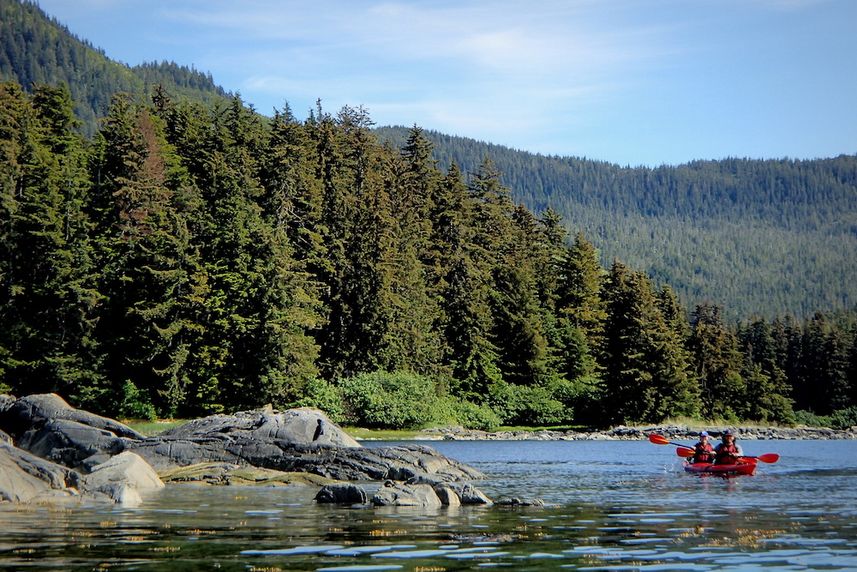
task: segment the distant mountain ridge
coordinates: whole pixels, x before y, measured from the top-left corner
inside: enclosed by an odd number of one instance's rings
[[[571,232],[582,231],[600,250],[605,264],[616,258],[651,275],[657,282],[670,284],[690,307],[705,300],[724,305],[730,318],[792,314],[802,318],[816,311],[847,309],[857,303],[857,155],[815,160],[760,160],[730,159],[651,168],[630,168],[588,159],[539,155],[462,137],[426,131],[442,169],[455,162],[466,172],[474,172],[485,157],[493,159],[515,200],[537,213],[551,206],[563,216]],[[86,133],[94,134],[115,92],[128,92],[144,98],[159,83],[173,96],[211,103],[230,96],[210,75],[173,62],[149,63],[132,67],[110,60],[103,52],[77,37],[29,0],[0,0],[0,79],[12,79],[27,87],[35,83],[67,83]],[[408,131],[403,127],[376,128],[376,135],[400,147]]]
[[[491,157],[516,200],[537,213],[549,207],[563,215],[571,232],[581,231],[600,248],[605,264],[615,257],[652,275],[658,282],[670,284],[691,306],[704,300],[724,304],[731,317],[792,315],[807,316],[818,310],[848,309],[857,302],[857,155],[815,160],[767,160],[731,159],[693,162],[679,166],[627,167],[588,159],[539,155],[462,137],[427,131],[426,135],[435,145],[435,157],[443,169],[454,161],[466,172],[474,172],[485,157]],[[399,147],[409,131],[404,127],[382,127],[375,130],[379,137]]]
[[[112,96],[119,91],[143,97],[149,95],[153,86],[161,84],[172,96],[185,97],[209,103],[229,95],[224,89],[215,84],[210,74],[204,74],[192,68],[171,62],[152,62],[130,67],[110,59],[100,50],[71,33],[64,25],[46,15],[36,3],[28,0],[0,0],[0,79],[15,80],[28,90],[35,83],[55,84],[64,83],[68,85],[76,105],[75,112],[82,121],[85,132],[90,135],[97,131],[97,120],[106,115]]]

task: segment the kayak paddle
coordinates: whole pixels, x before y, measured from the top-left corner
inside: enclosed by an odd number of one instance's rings
[[[742,455],[742,458],[755,459],[761,461],[765,463],[776,463],[779,459],[781,455],[773,453],[767,453],[769,454],[764,454],[757,456],[750,456]]]
[[[690,457],[694,455],[694,449],[691,447],[683,444],[670,441],[665,437],[652,433],[648,438],[650,442],[660,445],[674,445],[678,447],[676,454],[683,457]],[[775,463],[779,460],[780,456],[779,454],[771,453],[755,456],[742,455],[743,458],[754,459],[767,463]]]
[[[684,448],[690,451],[692,455],[694,448],[683,444],[669,441],[666,437],[652,433],[654,434],[650,434],[648,438],[650,442],[660,445],[673,445]]]
[[[780,458],[779,454],[771,453],[755,456],[743,455],[739,457],[742,459],[749,459],[758,460],[767,463],[776,463]],[[681,446],[680,448],[677,448],[676,453],[678,456],[688,458],[694,456],[694,451]]]

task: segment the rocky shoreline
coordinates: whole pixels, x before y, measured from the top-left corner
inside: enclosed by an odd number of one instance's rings
[[[702,428],[693,428],[683,425],[653,425],[651,426],[619,426],[607,430],[583,431],[540,430],[536,431],[507,431],[489,432],[453,427],[429,429],[422,432],[414,439],[419,440],[531,440],[545,441],[600,440],[646,440],[650,434],[655,433],[676,440],[692,440],[697,438]],[[857,439],[857,426],[844,430],[813,427],[758,427],[736,426],[717,426],[705,429],[715,438],[728,428],[743,440],[842,440]]]
[[[485,478],[479,471],[421,444],[364,448],[317,409],[301,408],[279,412],[269,408],[226,415],[214,415],[189,422],[157,436],[146,437],[117,421],[73,408],[56,394],[41,394],[19,398],[0,394],[0,503],[53,502],[70,499],[104,500],[130,505],[142,503],[141,492],[164,487],[164,482],[205,484],[281,486],[298,484],[320,487],[333,486],[335,491],[347,491],[346,496],[322,495],[317,501],[351,503],[359,482],[378,488],[370,503],[377,505],[416,506],[455,506],[461,504],[491,504],[491,500],[475,490],[469,482]]]

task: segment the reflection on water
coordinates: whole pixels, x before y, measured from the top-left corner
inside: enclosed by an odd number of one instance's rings
[[[490,476],[480,487],[492,496],[541,497],[551,505],[544,509],[467,507],[435,510],[346,508],[314,505],[312,488],[267,489],[172,486],[148,497],[140,508],[128,509],[104,505],[0,507],[0,567],[7,569],[104,570],[468,570],[496,567],[517,570],[740,570],[762,568],[785,570],[857,569],[857,448],[853,442],[746,442],[748,453],[780,452],[782,459],[775,465],[760,466],[758,476],[732,479],[704,478],[683,473],[672,448],[637,442],[441,442],[434,444],[442,452],[476,466]]]

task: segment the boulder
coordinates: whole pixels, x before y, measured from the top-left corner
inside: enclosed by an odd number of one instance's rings
[[[20,503],[55,498],[76,496],[82,477],[77,472],[38,457],[5,443],[0,443],[0,501]]]
[[[427,508],[437,508],[442,506],[441,500],[435,492],[434,488],[427,484],[413,484],[395,483],[391,481],[386,481],[383,485],[375,494],[372,499],[372,505],[379,506],[416,507]]]
[[[143,439],[142,435],[120,422],[84,411],[73,408],[59,396],[55,394],[35,394],[15,400],[5,408],[0,405],[0,428],[10,434],[13,438],[18,439],[23,433],[32,429],[40,424],[53,420],[65,420],[109,432],[118,437],[124,437],[132,439]]]
[[[492,505],[493,501],[480,490],[470,484],[459,484],[455,483],[450,485],[459,498],[462,505]]]
[[[128,440],[117,436],[109,431],[71,420],[59,418],[38,423],[32,428],[20,435],[16,442],[17,446],[38,456],[69,467],[78,468],[85,459],[94,455],[101,454],[111,456],[123,451]]]
[[[238,413],[231,415],[216,415],[192,421],[164,433],[160,437],[175,439],[191,439],[213,437],[228,437],[238,439],[249,439],[260,442],[278,441],[298,445],[321,445],[339,447],[360,447],[359,443],[352,438],[334,423],[320,410],[309,408],[299,408],[280,412],[267,409]]]
[[[101,493],[111,498],[118,504],[137,506],[141,501],[140,492],[163,488],[164,484],[149,464],[139,456],[130,452],[123,452],[94,467],[91,473],[83,477],[82,487],[84,491],[91,493]]]
[[[495,503],[500,506],[523,507],[530,507],[543,508],[545,504],[544,500],[539,498],[528,498],[513,497],[509,498],[502,498]]]
[[[347,504],[352,505],[359,504],[363,505],[368,503],[368,496],[364,488],[358,485],[343,483],[325,485],[321,488],[315,497],[316,502],[324,504]]]
[[[456,507],[461,505],[461,501],[458,495],[450,486],[444,485],[434,485],[434,490],[441,502],[442,506]]]

